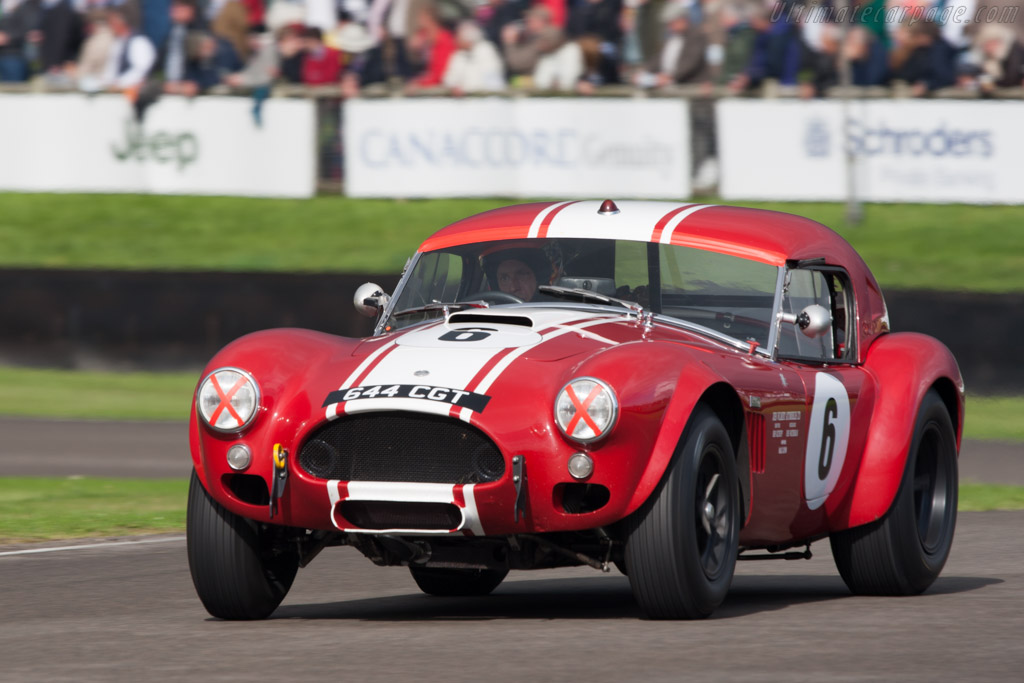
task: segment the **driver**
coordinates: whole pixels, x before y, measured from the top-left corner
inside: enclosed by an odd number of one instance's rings
[[[541,249],[533,248],[516,248],[501,251],[490,255],[486,258],[484,266],[492,286],[505,293],[512,295],[525,302],[538,298],[538,284],[547,284],[549,280],[548,274],[552,267]]]
[[[531,268],[523,261],[513,258],[504,259],[499,265],[496,274],[498,288],[503,292],[511,294],[525,301],[530,301],[537,292],[537,277]]]

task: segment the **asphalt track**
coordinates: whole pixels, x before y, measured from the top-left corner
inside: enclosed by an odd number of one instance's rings
[[[187,424],[175,422],[113,422],[0,418],[0,476],[70,476],[75,475],[99,477],[187,477],[191,469],[188,447]],[[961,450],[960,473],[962,481],[1024,485],[1024,445],[965,440]]]
[[[583,568],[514,574],[491,597],[470,599],[432,598],[419,594],[404,568],[377,568],[349,548],[329,548],[298,576],[293,590],[270,620],[250,623],[212,621],[196,599],[189,579],[184,541],[173,537],[149,538],[155,542],[0,556],[0,681],[427,681],[499,683],[529,681],[886,681],[1019,681],[1024,663],[1024,512],[962,513],[951,557],[941,578],[923,595],[910,598],[851,597],[835,571],[826,544],[815,544],[816,557],[808,562],[741,562],[730,596],[710,620],[699,622],[655,622],[642,619],[632,600],[627,578]]]
[[[729,598],[710,620],[693,623],[642,620],[623,576],[582,569],[514,573],[490,598],[444,599],[420,595],[404,568],[376,568],[351,548],[330,548],[300,573],[288,598],[268,622],[230,623],[210,619],[195,596],[188,573],[183,539],[169,535],[106,545],[95,541],[0,548],[0,681],[237,681],[241,680],[526,681],[1020,681],[1024,661],[1024,512],[961,513],[951,558],[938,582],[922,596],[900,599],[851,597],[835,570],[826,543],[816,543],[810,562],[741,562]],[[182,424],[77,422],[0,419],[0,458],[6,475],[178,477],[188,474],[186,430]],[[969,441],[963,448],[961,470],[964,480],[1024,484],[1020,447]]]

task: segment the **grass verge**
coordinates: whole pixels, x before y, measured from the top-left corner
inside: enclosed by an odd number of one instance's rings
[[[21,194],[0,192],[0,267],[89,268],[183,270],[248,270],[377,273],[397,273],[416,247],[431,233],[452,221],[481,211],[523,201],[510,199],[446,199],[405,201],[322,197],[305,200],[131,195]],[[746,206],[779,210],[814,218],[841,232],[864,257],[883,287],[997,292],[1024,291],[1024,231],[1012,227],[1024,223],[1024,206],[996,206],[867,204],[863,223],[855,228],[845,223],[843,203],[790,203],[740,202]]]
[[[192,396],[198,377],[197,373],[157,373],[141,372],[123,373],[0,367],[0,415],[61,419],[176,420],[188,420]]]
[[[966,406],[966,415],[964,435],[967,438],[1019,442],[1024,442],[1024,397],[992,397],[968,396]]]
[[[959,492],[959,511],[1020,510],[1024,509],[1024,487],[1001,485],[996,485],[961,482]]]
[[[184,529],[188,481],[184,480],[144,480],[85,478],[20,478],[0,477],[0,543],[41,541],[69,538],[179,532]]]
[[[0,545],[73,538],[114,536],[184,531],[188,482],[184,480],[142,480],[75,478],[0,478]],[[961,483],[960,491],[960,511],[1024,510],[1024,487]]]

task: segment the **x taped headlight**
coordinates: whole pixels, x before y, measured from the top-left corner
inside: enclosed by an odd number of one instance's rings
[[[238,432],[250,424],[255,417],[260,398],[258,385],[251,375],[244,371],[236,368],[221,368],[213,372],[202,382],[198,393],[197,408],[203,420],[213,429],[224,432]]]
[[[585,443],[596,441],[607,435],[615,425],[618,414],[618,403],[612,388],[601,380],[589,377],[581,377],[571,381],[559,392],[555,404],[555,421],[562,432],[568,437],[578,442]]]

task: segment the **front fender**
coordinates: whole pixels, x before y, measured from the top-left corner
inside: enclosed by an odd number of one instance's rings
[[[689,362],[684,365],[675,382],[676,389],[666,409],[659,434],[633,495],[625,511],[627,515],[635,511],[652,495],[665,473],[677,448],[682,434],[697,403],[711,386],[725,380],[705,364],[698,362]]]
[[[247,429],[239,434],[223,434],[209,429],[198,417],[195,391],[192,398],[189,441],[192,460],[199,479],[207,490],[216,495],[217,488],[210,479],[210,470],[222,469],[223,460],[218,460],[217,467],[211,468],[207,458],[214,457],[220,459],[229,444],[240,440],[250,445],[256,458],[248,473],[262,475],[269,485],[273,473],[269,458],[274,442],[281,441],[287,447],[291,447],[290,441],[301,426],[301,420],[319,419],[318,406],[323,394],[308,396],[308,387],[316,385],[316,378],[324,373],[324,367],[354,364],[351,354],[360,341],[302,329],[275,329],[250,334],[233,341],[217,353],[204,369],[196,388],[215,369],[227,366],[238,367],[250,373],[260,386],[261,394],[257,417]]]
[[[935,387],[948,405],[955,403],[955,413],[951,417],[956,429],[958,451],[962,432],[964,409],[964,385],[957,363],[948,348],[936,339],[918,333],[889,333],[875,341],[867,352],[864,369],[874,377],[877,391],[865,447],[853,485],[833,515],[833,529],[851,528],[878,520],[886,514],[894,501],[902,478],[912,440],[917,411],[926,392]]]

